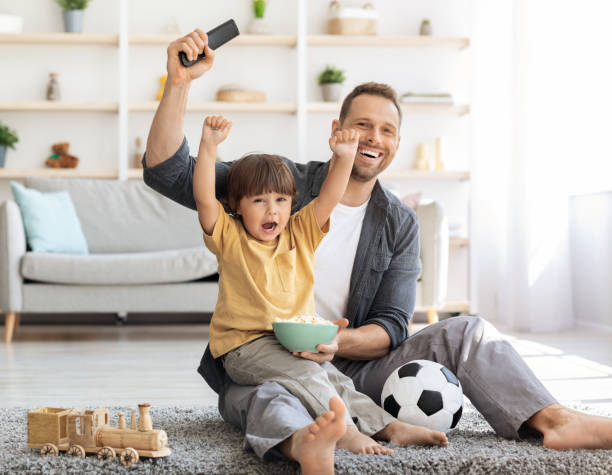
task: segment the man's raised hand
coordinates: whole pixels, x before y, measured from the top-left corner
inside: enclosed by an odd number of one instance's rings
[[[199,29],[195,29],[193,32],[170,43],[167,49],[168,58],[167,60],[168,82],[173,85],[182,84],[187,84],[199,77],[212,68],[214,62],[215,54],[213,50],[208,47],[208,35]],[[179,57],[179,52],[184,52],[189,60],[195,60],[200,53],[205,52],[205,58],[188,68],[183,66]]]
[[[338,130],[334,133],[332,135],[329,140],[329,144],[335,158],[339,159],[354,160],[357,151],[360,133],[354,129],[344,129],[342,130]]]
[[[224,141],[228,135],[232,125],[232,122],[221,116],[207,116],[204,122],[202,133],[202,142],[208,145],[217,145]]]

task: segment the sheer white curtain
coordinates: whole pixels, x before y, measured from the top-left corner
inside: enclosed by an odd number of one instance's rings
[[[481,0],[474,0],[474,161],[472,223],[474,256],[471,264],[478,277],[476,281],[477,311],[502,327],[528,331],[552,331],[570,328],[574,325],[572,302],[568,220],[568,194],[577,189],[608,184],[612,180],[609,139],[612,122],[609,118],[611,110],[609,51],[612,44],[607,22],[610,17],[608,3],[591,0],[581,1],[523,0],[496,2],[494,7]],[[604,165],[601,152],[608,156]]]

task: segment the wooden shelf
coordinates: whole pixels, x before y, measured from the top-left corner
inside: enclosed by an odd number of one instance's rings
[[[468,114],[470,111],[470,105],[441,104],[437,103],[401,103],[402,112],[406,114],[440,114],[462,116]],[[307,110],[310,112],[324,112],[337,113],[340,111],[341,103],[329,102],[312,102],[307,104]]]
[[[118,34],[100,34],[78,33],[43,33],[29,34],[25,33],[15,34],[6,34],[0,34],[0,44],[17,44],[68,45],[96,45],[117,46],[119,42],[118,38]]]
[[[434,181],[466,181],[470,179],[470,175],[469,171],[451,170],[435,171],[408,169],[387,169],[379,176],[383,179],[421,180]]]
[[[256,112],[279,113],[287,113],[292,114],[296,112],[297,108],[297,104],[290,102],[280,102],[276,103],[260,102],[218,102],[213,101],[209,102],[191,102],[187,104],[187,112]],[[131,112],[148,112],[155,111],[160,103],[156,101],[147,101],[143,102],[136,102],[130,103],[128,107]]]
[[[129,168],[127,171],[127,178],[130,179],[142,179],[143,177],[143,169],[141,168]]]
[[[22,179],[30,177],[43,177],[66,178],[103,178],[114,179],[118,178],[118,169],[82,169],[74,168],[70,169],[66,168],[50,168],[28,169],[22,169],[0,168],[0,179]]]
[[[118,103],[114,102],[80,102],[58,101],[6,101],[0,103],[0,111],[37,111],[41,112],[48,111],[71,112],[76,111],[81,112],[85,111],[100,112],[118,112]]]
[[[307,44],[310,46],[348,46],[371,47],[417,47],[446,48],[463,49],[469,47],[470,43],[469,38],[459,37],[414,36],[364,36],[342,35],[311,35],[307,37]]]
[[[295,47],[297,43],[297,37],[294,35],[256,35],[242,34],[226,44],[229,46],[266,46]],[[131,45],[159,45],[166,46],[177,39],[177,35],[157,34],[134,34],[128,36],[128,43]]]

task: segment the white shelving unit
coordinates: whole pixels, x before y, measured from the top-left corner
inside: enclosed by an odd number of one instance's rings
[[[0,112],[56,112],[69,114],[88,113],[117,114],[117,152],[116,165],[109,168],[48,169],[44,168],[0,169],[0,179],[21,179],[33,176],[121,179],[142,179],[142,170],[129,167],[128,120],[131,113],[154,113],[159,103],[155,101],[130,101],[128,95],[129,55],[134,53],[131,47],[143,48],[165,46],[175,39],[177,35],[157,34],[133,34],[128,29],[128,0],[117,0],[119,21],[117,33],[54,33],[0,34],[0,45],[57,45],[65,50],[73,46],[83,47],[112,48],[117,50],[118,93],[116,99],[111,101],[57,102],[17,100],[0,101]],[[295,116],[297,136],[297,162],[307,161],[308,119],[312,114],[339,113],[340,103],[308,101],[308,56],[315,50],[326,48],[403,48],[456,50],[457,55],[470,46],[470,39],[465,37],[413,36],[348,36],[317,34],[308,34],[308,0],[295,0],[297,5],[297,22],[295,34],[269,35],[242,34],[223,47],[286,48],[295,50],[296,86],[295,97],[288,101],[276,102],[240,103],[189,100],[186,113],[224,113],[277,114]],[[452,184],[470,181],[470,170],[422,171],[407,169],[391,169],[384,172],[381,178],[403,181],[436,182]],[[401,105],[403,114],[454,120],[461,120],[470,113],[470,104],[439,104],[417,103]],[[469,249],[469,238],[451,238],[451,250]],[[470,311],[469,302],[451,302],[442,311]]]

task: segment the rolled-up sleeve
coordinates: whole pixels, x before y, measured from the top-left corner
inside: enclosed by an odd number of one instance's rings
[[[364,323],[380,325],[389,335],[391,342],[391,350],[395,348],[408,338],[408,324],[413,315],[415,304],[417,279],[421,270],[419,255],[420,248],[418,226],[416,219],[405,221],[399,230],[394,250],[376,293],[368,314]]]

